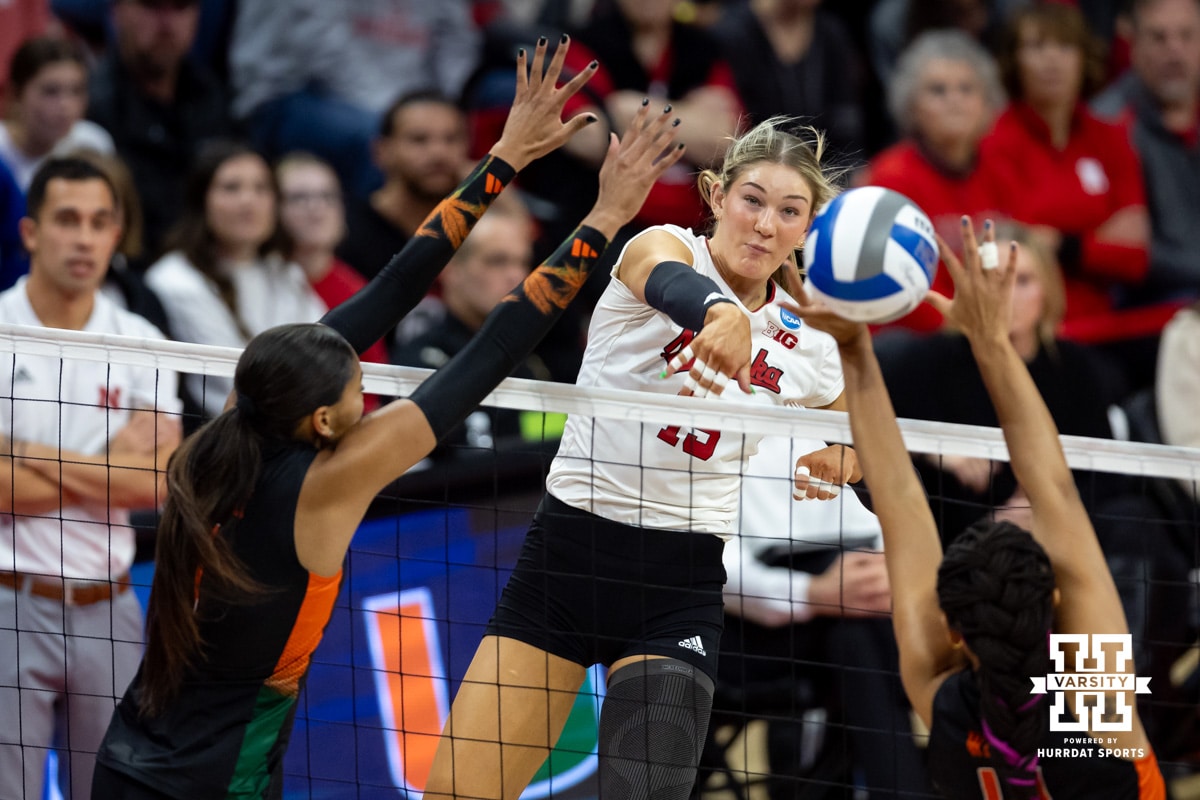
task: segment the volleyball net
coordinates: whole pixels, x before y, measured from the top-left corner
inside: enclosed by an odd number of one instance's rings
[[[678,435],[766,436],[742,477],[739,535],[726,544],[726,618],[712,720],[694,796],[706,798],[936,796],[922,789],[925,736],[903,701],[889,619],[872,613],[879,603],[866,577],[878,570],[879,529],[864,493],[848,488],[831,501],[792,500],[795,457],[832,442],[850,442],[849,421],[842,412],[741,406],[714,401],[508,379],[484,403],[518,420],[510,436],[483,422],[434,454],[381,493],[351,545],[339,599],[309,674],[285,764],[288,798],[419,797],[452,699],[517,558],[567,414],[640,423],[650,438],[667,427]],[[1063,448],[1097,528],[1129,620],[1139,675],[1152,678],[1139,706],[1166,775],[1179,797],[1193,797],[1200,759],[1200,603],[1196,570],[1200,563],[1200,451],[1156,445],[1152,410],[1143,397],[1114,414],[1114,427],[1146,442],[1062,437]],[[29,401],[20,373],[27,359],[52,359],[65,382],[72,364],[128,367],[229,380],[239,357],[235,349],[0,324],[0,355],[9,375],[0,377],[0,425],[11,443],[35,433],[14,427],[14,409]],[[1020,523],[1027,510],[1009,501],[1012,488],[994,476],[985,503],[956,491],[955,471],[966,459],[1007,462],[1005,441],[996,429],[903,419],[900,426],[945,538],[959,519],[999,513]],[[603,668],[591,669],[556,748],[523,797],[596,797],[597,726],[605,688]],[[365,391],[385,397],[406,397],[429,374],[426,370],[363,364]],[[152,575],[153,511],[138,514],[138,557],[129,579],[144,605]],[[66,392],[37,398],[64,438],[81,401]],[[99,407],[127,413],[130,399],[99,385]],[[24,759],[46,759],[55,743],[26,744]],[[15,642],[21,624],[5,619],[0,630]],[[28,514],[63,525],[61,510]],[[16,684],[0,685],[0,695],[16,699]],[[5,703],[5,715],[19,715],[17,703]],[[11,538],[14,516],[0,520]],[[12,564],[0,564],[0,577],[12,574]],[[39,442],[72,450],[63,440]],[[200,420],[181,419],[189,430]]]

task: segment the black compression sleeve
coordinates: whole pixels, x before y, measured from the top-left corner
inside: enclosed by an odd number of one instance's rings
[[[667,314],[671,320],[685,329],[697,332],[702,330],[708,309],[718,302],[734,302],[724,295],[715,282],[684,263],[675,261],[666,261],[658,264],[652,269],[644,287],[644,295],[649,306]]]
[[[603,234],[583,225],[497,306],[467,346],[415,390],[410,399],[422,410],[436,437],[440,440],[466,418],[486,396],[523,361],[550,329],[587,279],[589,272],[603,253],[608,243]]]
[[[478,220],[516,173],[506,162],[488,154],[457,189],[441,202],[400,252],[396,254],[370,283],[348,300],[328,312],[320,321],[341,333],[360,354],[385,335],[423,298],[436,278]]]

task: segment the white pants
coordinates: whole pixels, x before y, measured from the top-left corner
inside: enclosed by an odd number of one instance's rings
[[[131,588],[111,599],[84,606],[69,606],[57,601],[32,595],[27,588],[21,590],[0,586],[0,729],[0,800],[42,800],[45,757],[52,747],[59,753],[63,797],[84,800],[89,797],[95,755],[110,721],[113,710],[135,673],[142,654],[143,625],[140,604]]]

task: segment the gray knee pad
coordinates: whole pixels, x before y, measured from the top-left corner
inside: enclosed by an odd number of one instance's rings
[[[687,800],[692,789],[700,756],[703,749],[713,701],[713,682],[706,674],[681,660],[653,659],[624,666],[611,674],[599,722],[600,790],[601,800]]]

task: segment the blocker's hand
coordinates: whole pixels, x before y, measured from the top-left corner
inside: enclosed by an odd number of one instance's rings
[[[594,61],[562,87],[557,86],[569,44],[569,38],[565,33],[548,66],[543,70],[547,45],[546,37],[539,38],[530,69],[525,50],[519,51],[516,68],[516,93],[500,139],[490,152],[519,171],[534,160],[560,147],[576,132],[597,119],[592,113],[580,113],[564,123],[561,118],[565,104],[595,73],[599,63]]]

